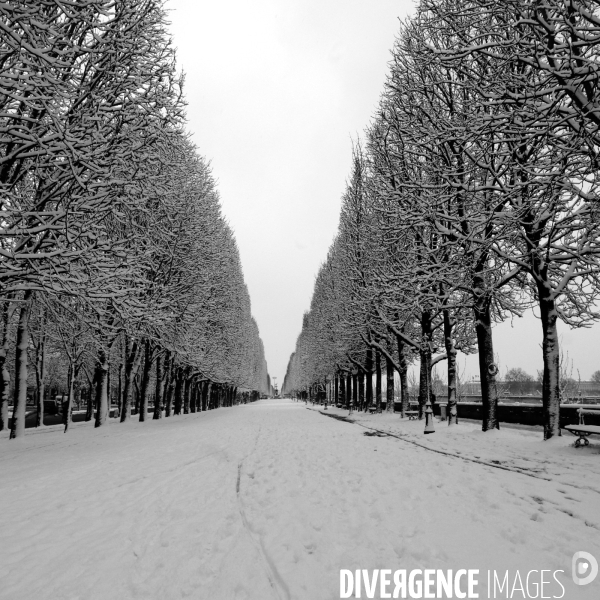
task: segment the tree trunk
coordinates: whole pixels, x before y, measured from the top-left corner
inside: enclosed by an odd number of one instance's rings
[[[11,315],[15,305],[8,300],[3,302],[2,309],[1,333],[2,337],[0,341],[0,431],[7,430],[9,425],[8,414],[8,405],[10,389],[10,374],[7,362],[9,338],[8,332]]]
[[[392,361],[386,356],[386,412],[393,412],[394,408],[394,369]]]
[[[133,404],[134,404],[134,410],[132,414],[139,415],[140,411],[140,403],[141,397],[139,383],[140,378],[140,374],[136,373],[133,378],[133,392],[135,400]]]
[[[348,410],[352,410],[351,400],[352,380],[352,376],[350,372],[348,372],[346,376],[346,399],[345,403]]]
[[[134,383],[134,378],[136,374],[136,366],[138,355],[141,355],[139,351],[139,345],[137,340],[134,340],[132,344],[128,335],[126,337],[126,357],[125,370],[124,387],[122,401],[120,420],[122,422],[129,420],[131,416],[131,399]]]
[[[107,354],[104,350],[100,350],[95,379],[96,381],[96,414],[95,427],[99,427],[105,424],[108,414],[108,392],[107,388],[108,384],[108,373],[109,367]]]
[[[210,381],[206,380],[204,383],[202,391],[202,412],[207,411],[208,409],[208,403],[209,393],[211,385]]]
[[[431,345],[432,337],[431,326],[432,326],[430,313],[424,310],[421,316],[421,334],[420,357],[419,403],[419,420],[423,419],[425,405],[431,396],[431,362],[432,358]]]
[[[35,426],[36,428],[44,426],[44,386],[43,377],[38,376],[38,368],[36,364],[36,415]]]
[[[36,427],[40,427],[44,425],[44,407],[45,385],[46,346],[45,320],[46,316],[45,309],[42,314],[42,321],[39,342],[36,351],[36,369],[37,406],[36,423]]]
[[[153,419],[156,420],[162,418],[162,396],[163,384],[162,361],[162,357],[159,353],[156,360],[156,373],[155,396],[154,404]]]
[[[373,404],[373,387],[372,383],[373,363],[373,350],[369,347],[366,351],[366,371],[365,375],[366,379],[366,407],[371,407]]]
[[[28,289],[24,295],[23,302],[21,307],[17,331],[16,342],[15,383],[13,404],[13,415],[10,439],[20,438],[24,435],[26,414],[27,388],[27,357],[29,341],[29,331],[28,324],[32,292]]]
[[[202,412],[202,395],[203,391],[204,383],[203,381],[199,380],[196,385],[196,395],[195,399],[196,403],[196,412]]]
[[[6,361],[6,351],[1,349],[0,354],[0,431],[7,429],[9,424],[8,413],[8,404],[10,389],[10,375]]]
[[[457,370],[456,366],[457,352],[453,335],[453,331],[455,322],[448,309],[443,310],[444,328],[444,338],[447,357],[448,389],[447,415],[448,425],[453,425],[458,423],[457,412]]]
[[[499,422],[497,417],[498,397],[494,358],[490,304],[490,300],[487,295],[480,293],[475,295],[474,312],[478,347],[482,402],[482,430],[486,431],[499,428]]]
[[[358,375],[358,398],[359,410],[365,410],[365,373],[361,370]]]
[[[406,348],[404,340],[400,336],[396,336],[398,349],[399,363],[400,371],[399,369],[401,401],[401,417],[404,418],[406,413],[409,409],[408,371],[408,364],[406,356]]]
[[[109,367],[107,373],[107,384],[106,382],[107,388],[107,417],[110,418],[111,409],[112,405],[112,392],[111,387],[112,383],[111,379],[111,373],[110,364],[109,362]]]
[[[378,349],[375,352],[376,384],[375,392],[376,404],[376,411],[377,413],[381,412],[382,388],[381,360],[381,355]]]
[[[340,403],[342,405],[344,405],[346,401],[346,380],[344,376],[343,372],[340,372],[339,377],[339,383],[340,389],[339,387]]]
[[[549,291],[542,283],[537,285],[543,334],[543,373],[542,392],[544,423],[544,439],[547,440],[557,435],[561,436],[560,423],[560,353],[557,329],[557,320],[558,316],[554,300]]]
[[[197,388],[196,375],[193,375],[190,381],[190,413],[196,413],[197,408]]]
[[[139,422],[144,422],[146,419],[148,411],[148,391],[150,379],[150,373],[152,366],[152,356],[150,340],[146,339],[144,346],[144,360],[141,383],[140,406]]]
[[[183,399],[183,368],[179,366],[176,370],[175,382],[174,393],[174,415],[180,415],[182,411]]]
[[[171,353],[171,360],[166,359],[165,368],[166,371],[165,376],[165,389],[164,393],[165,413],[165,417],[171,417],[171,406],[173,402],[173,392],[175,388],[175,355]]]
[[[89,383],[88,391],[87,396],[86,413],[85,420],[87,422],[91,421],[94,415],[94,402],[93,385],[95,381],[95,373],[94,376]]]
[[[170,417],[172,410],[172,401],[174,389],[174,376],[172,368],[167,378],[167,382],[165,386],[165,396],[164,400],[165,408],[165,417]]]
[[[123,363],[120,363],[118,369],[118,379],[117,402],[117,412],[120,418],[122,404],[123,390],[123,371],[124,367]]]
[[[183,382],[183,410],[184,414],[189,414],[190,410],[190,400],[191,384],[190,369],[188,366],[182,374]]]
[[[72,419],[72,411],[74,396],[75,368],[74,364],[70,364],[68,371],[68,379],[67,400],[66,407],[63,414],[64,433],[67,432]]]
[[[339,374],[336,373],[334,377],[334,405],[337,405],[339,402]]]
[[[355,373],[352,376],[352,403],[354,410],[358,410],[358,391],[357,387],[358,381],[358,375],[359,374]]]

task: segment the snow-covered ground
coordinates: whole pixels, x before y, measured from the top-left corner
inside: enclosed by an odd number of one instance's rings
[[[487,570],[524,576],[530,571],[559,570],[566,600],[600,599],[600,578],[588,586],[575,586],[571,579],[571,558],[576,551],[587,551],[600,560],[600,442],[592,442],[591,448],[573,449],[571,436],[545,444],[538,433],[510,429],[483,435],[473,423],[450,428],[438,423],[435,435],[423,436],[423,422],[400,420],[399,415],[353,415],[354,424],[327,417],[304,405],[281,399],[146,423],[111,424],[97,431],[88,423],[74,424],[66,435],[60,426],[28,431],[23,442],[0,439],[0,598],[13,600],[74,599],[293,599],[321,600],[339,598],[340,569],[480,569],[480,598],[487,598]],[[560,595],[560,587],[546,587],[546,596]],[[327,414],[344,417],[348,412],[328,409]],[[531,597],[516,591],[511,598]]]

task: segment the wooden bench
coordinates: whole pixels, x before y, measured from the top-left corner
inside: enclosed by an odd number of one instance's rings
[[[585,415],[593,415],[600,416],[600,409],[587,409],[581,408],[578,410],[580,423],[577,425],[568,425],[564,427],[573,434],[579,436],[575,443],[575,447],[585,446],[589,445],[589,441],[587,438],[591,435],[600,435],[600,426],[592,425],[585,425],[584,419]]]
[[[405,411],[404,415],[408,417],[409,420],[417,420],[418,418],[419,413],[418,410],[408,410],[410,411]]]
[[[568,425],[564,427],[566,429],[575,435],[579,436],[575,443],[575,447],[579,447],[582,445],[586,446],[589,445],[589,440],[586,438],[590,435],[595,434],[600,435],[600,426],[586,425]]]

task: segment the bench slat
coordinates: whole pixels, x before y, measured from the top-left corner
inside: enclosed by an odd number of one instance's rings
[[[575,433],[580,432],[591,434],[600,434],[600,426],[589,425],[585,425],[566,425],[564,428]]]

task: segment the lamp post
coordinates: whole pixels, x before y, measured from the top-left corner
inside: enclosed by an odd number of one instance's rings
[[[431,399],[429,395],[425,407],[425,416],[426,420],[424,432],[425,434],[434,433],[435,431],[434,426],[433,411],[431,403]]]
[[[352,383],[352,392],[350,396],[349,409],[349,415],[351,415],[353,411],[354,405],[354,399],[357,397],[356,390],[358,370],[355,366],[351,371],[352,377],[351,379]]]

